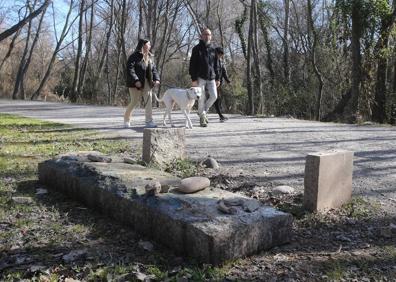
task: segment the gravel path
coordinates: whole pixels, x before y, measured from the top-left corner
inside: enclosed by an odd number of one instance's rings
[[[303,190],[303,184],[305,157],[308,153],[332,149],[343,149],[355,151],[353,184],[354,194],[370,197],[378,199],[389,212],[396,215],[396,127],[387,126],[367,125],[362,126],[331,123],[324,123],[282,118],[255,118],[236,115],[229,115],[229,120],[225,123],[220,123],[216,114],[209,115],[209,127],[200,129],[197,115],[194,112],[191,116],[195,126],[193,130],[187,130],[187,149],[190,157],[194,159],[201,159],[208,155],[215,157],[224,168],[243,170],[245,174],[254,176],[256,183],[265,186],[273,186],[283,184],[292,186],[301,191]],[[0,112],[9,113],[69,124],[82,128],[94,128],[112,137],[121,137],[141,142],[144,119],[143,110],[139,109],[134,112],[134,127],[130,129],[122,129],[123,115],[123,109],[118,107],[106,107],[64,104],[40,102],[0,100]],[[184,125],[184,118],[177,110],[173,116],[178,127]],[[154,109],[154,120],[160,123],[163,109]]]

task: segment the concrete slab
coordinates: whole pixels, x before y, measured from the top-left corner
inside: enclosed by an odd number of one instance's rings
[[[168,247],[178,254],[195,259],[200,262],[218,264],[227,260],[247,256],[289,241],[291,237],[292,221],[292,216],[269,207],[260,205],[256,200],[215,188],[208,188],[197,193],[185,195],[173,191],[156,196],[146,197],[144,186],[155,178],[162,184],[177,188],[181,180],[166,173],[141,166],[118,162],[108,163],[96,163],[85,161],[83,157],[78,159],[65,157],[46,161],[39,164],[39,180],[49,188],[56,189],[121,222],[132,227],[138,232]],[[235,207],[238,213],[231,215],[221,213],[217,208],[217,201],[224,198],[230,200],[240,199],[249,206],[258,207],[252,212],[246,212],[240,207]]]

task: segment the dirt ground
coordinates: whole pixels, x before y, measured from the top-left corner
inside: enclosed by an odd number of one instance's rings
[[[18,184],[17,191],[30,194],[34,197],[33,203],[19,204],[21,218],[0,222],[0,230],[7,231],[15,229],[15,233],[0,250],[0,276],[3,280],[16,281],[23,279],[40,281],[64,281],[68,278],[86,281],[134,281],[138,280],[179,281],[396,281],[396,127],[372,125],[351,125],[305,121],[283,118],[251,118],[234,115],[225,123],[219,123],[215,115],[210,115],[209,128],[197,128],[187,132],[187,152],[193,160],[198,161],[210,155],[220,162],[220,170],[200,169],[198,174],[209,177],[213,186],[256,198],[262,202],[293,214],[295,218],[292,242],[247,258],[232,261],[218,267],[195,264],[173,255],[171,251],[141,237],[130,230],[56,193],[36,195],[37,189],[46,188],[33,181]],[[345,149],[354,151],[353,200],[342,208],[323,214],[308,214],[302,209],[304,162],[307,153],[330,149]],[[122,109],[109,107],[77,106],[37,102],[0,101],[0,111],[75,125],[80,128],[96,128],[104,135],[100,138],[127,138],[136,149],[136,158],[140,153],[139,148],[142,138],[143,114],[141,110],[136,111],[135,128],[122,130]],[[296,189],[292,194],[276,195],[272,192],[277,185],[288,185]],[[28,213],[32,225],[25,229],[23,223]],[[159,120],[161,109],[155,112],[155,119]],[[181,116],[175,115],[181,126],[183,120]],[[15,179],[4,179],[10,186]],[[193,123],[197,125],[197,119],[193,115]]]

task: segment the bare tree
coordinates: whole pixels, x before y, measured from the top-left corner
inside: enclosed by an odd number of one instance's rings
[[[19,92],[21,83],[23,70],[26,62],[26,57],[28,53],[29,49],[29,44],[31,35],[32,23],[33,19],[32,18],[29,22],[27,30],[27,35],[26,37],[24,50],[22,55],[21,58],[19,66],[17,75],[15,80],[15,84],[12,96],[13,99],[17,99],[17,96]],[[27,7],[31,12],[33,9],[37,2],[37,0],[33,1],[33,7],[31,7],[29,1],[27,1]]]
[[[290,5],[290,0],[284,0],[284,9],[285,13],[284,18],[283,35],[282,39],[283,43],[283,60],[284,78],[287,84],[289,84],[290,80],[290,75],[289,54],[289,38],[288,40],[289,34],[289,23],[290,17],[289,19]]]
[[[253,115],[255,111],[254,94],[254,79],[252,73],[252,64],[253,58],[252,54],[253,50],[253,46],[254,20],[253,14],[254,12],[253,5],[255,5],[255,0],[251,0],[250,14],[249,25],[248,35],[247,54],[247,63],[246,67],[247,81],[248,99],[247,112],[248,114]]]
[[[70,0],[69,8],[66,17],[63,28],[56,45],[52,55],[46,71],[37,89],[33,94],[31,97],[31,100],[37,99],[47,82],[49,78],[55,62],[56,58],[57,55],[60,50],[62,44],[71,27],[71,23],[69,22],[73,22],[78,18],[74,18],[74,20],[70,21],[70,16],[73,9],[74,4],[74,0]]]
[[[352,36],[351,40],[352,62],[352,80],[351,101],[351,105],[350,114],[356,118],[356,114],[358,114],[359,108],[360,87],[361,83],[361,47],[360,40],[362,36],[362,18],[360,2],[358,0],[354,0],[352,3]]]
[[[307,0],[307,11],[308,41],[310,49],[310,54],[312,66],[314,70],[315,75],[319,83],[317,93],[317,98],[315,112],[315,119],[319,121],[321,117],[321,109],[322,95],[324,83],[323,76],[319,69],[317,61],[317,57],[318,35],[314,25],[313,14],[313,8],[311,0]]]
[[[69,98],[71,102],[76,102],[77,98],[80,93],[78,93],[78,86],[80,78],[80,74],[81,70],[80,67],[80,63],[82,55],[83,41],[83,28],[84,16],[83,18],[85,7],[85,0],[80,0],[79,16],[78,35],[77,52],[76,54],[74,70],[74,75],[72,89],[71,93]]]
[[[388,60],[388,56],[382,53],[385,48],[388,48],[390,34],[396,20],[396,0],[394,0],[394,6],[392,14],[388,16],[384,16],[381,21],[380,35],[377,43],[375,49],[377,56],[377,73],[375,95],[374,103],[372,108],[373,120],[381,123],[385,122],[387,118],[385,106],[386,106],[386,97],[387,89],[386,85],[387,80]]]
[[[33,11],[26,17],[10,28],[1,33],[0,34],[0,42],[6,38],[10,36],[21,29],[22,27],[28,23],[33,19],[39,15],[40,15],[43,10],[46,9],[51,2],[53,0],[45,0],[42,6],[40,6],[37,10]]]

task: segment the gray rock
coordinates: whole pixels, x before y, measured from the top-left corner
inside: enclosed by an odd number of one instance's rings
[[[63,256],[62,258],[64,262],[69,263],[85,257],[87,252],[87,251],[83,249],[81,250],[74,250]]]
[[[140,240],[138,244],[139,246],[140,247],[145,250],[150,252],[153,251],[154,247],[154,246],[151,242],[147,241],[144,241]]]
[[[227,214],[235,214],[237,213],[237,209],[231,206],[226,205],[225,201],[223,200],[225,199],[223,199],[218,202],[218,204],[217,209],[221,212]]]
[[[97,154],[88,154],[87,156],[88,160],[92,161],[93,162],[100,162],[111,163],[112,161],[113,160],[109,157],[103,155]]]
[[[39,195],[37,196],[42,195],[49,193],[48,192],[48,190],[43,188],[40,188],[36,189],[36,195]]]
[[[29,204],[33,203],[33,199],[30,197],[12,197],[12,199],[15,203],[22,204]]]
[[[244,211],[248,212],[250,213],[255,211],[260,208],[260,202],[259,202],[255,200],[246,200],[245,202],[244,200],[243,207]]]
[[[124,163],[133,164],[137,164],[137,160],[135,158],[129,157],[124,157],[123,160]]]
[[[204,177],[190,177],[182,180],[179,187],[176,190],[183,193],[194,193],[198,191],[202,190],[210,186],[210,181],[208,178]]]
[[[154,180],[145,185],[145,192],[147,196],[153,196],[158,195],[161,191],[161,185],[159,181],[156,181]]]
[[[203,166],[208,168],[217,169],[219,168],[219,164],[218,163],[214,158],[210,157],[206,159],[201,163],[202,165]]]
[[[292,187],[284,185],[280,185],[282,186],[278,186],[273,189],[272,192],[274,195],[287,194],[291,194],[295,192],[295,189]]]

